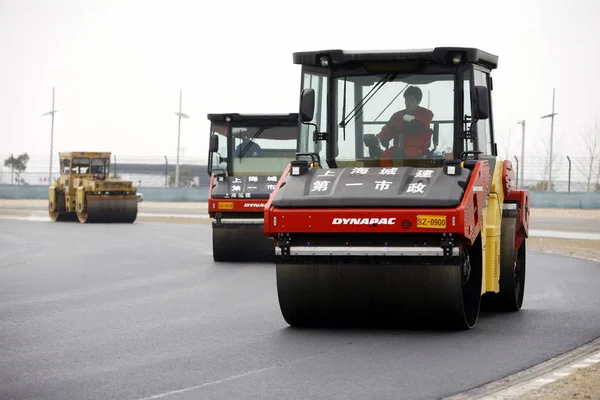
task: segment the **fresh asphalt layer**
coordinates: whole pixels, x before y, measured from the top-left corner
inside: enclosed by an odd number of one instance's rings
[[[530,367],[600,337],[600,268],[596,262],[528,251],[526,293],[522,311],[510,314],[482,314],[474,330],[459,332],[439,332],[388,330],[305,330],[290,328],[279,314],[274,265],[214,263],[212,259],[210,226],[163,223],[106,224],[52,223],[48,221],[0,220],[0,398],[5,399],[278,399],[306,398],[319,399],[387,398],[436,399],[470,389]]]

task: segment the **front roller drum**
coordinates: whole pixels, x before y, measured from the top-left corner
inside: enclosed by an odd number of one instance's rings
[[[212,238],[213,260],[217,262],[267,262],[272,263],[275,259],[275,249],[274,240],[264,235],[264,228],[262,224],[252,224],[218,225],[213,223],[212,232]]]
[[[403,327],[419,326],[446,329],[471,329],[475,324],[479,316],[482,282],[481,262],[476,260],[476,256],[470,258],[467,251],[463,251],[461,256],[449,263],[420,263],[413,257],[404,258],[388,264],[355,262],[342,264],[333,262],[284,264],[278,261],[276,267],[277,287],[281,311],[286,322],[292,326],[302,327],[361,326],[369,325]]]
[[[78,219],[76,213],[64,212],[53,211],[49,211],[49,216],[52,222],[76,222]]]
[[[93,196],[87,195],[86,200],[87,206],[85,207],[78,205],[77,216],[81,223],[133,223],[137,217],[138,205],[136,197],[110,196]]]
[[[56,222],[77,221],[76,213],[72,212],[65,211],[65,199],[63,194],[58,194],[55,190],[54,195],[49,196],[51,197],[48,203],[48,208],[49,216],[51,221]]]

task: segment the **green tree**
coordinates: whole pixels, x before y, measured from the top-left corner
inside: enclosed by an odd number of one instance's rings
[[[594,190],[600,182],[600,120],[597,116],[592,124],[591,128],[581,134],[582,143],[586,158],[585,157],[578,169],[582,174],[586,181],[586,190],[589,191]]]
[[[20,177],[22,173],[26,170],[27,164],[29,160],[29,157],[27,153],[23,153],[15,158],[12,153],[9,158],[4,161],[4,166],[11,168],[11,183],[15,183],[12,180],[12,174],[16,172],[16,181],[21,184],[26,183]]]
[[[537,192],[542,192],[547,191],[548,187],[548,180],[543,180],[545,181],[540,181],[535,184],[536,185],[528,190],[532,191]],[[553,183],[552,182],[551,191],[554,191],[555,189],[555,184]]]
[[[179,186],[188,187],[195,186],[195,182],[192,170],[190,167],[180,167],[179,176]],[[175,174],[171,174],[169,177],[169,186],[174,188],[175,184]]]

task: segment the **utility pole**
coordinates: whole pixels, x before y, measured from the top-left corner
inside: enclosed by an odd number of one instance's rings
[[[553,146],[553,136],[554,118],[557,113],[555,113],[555,90],[553,87],[552,109],[552,113],[541,117],[542,119],[550,117],[551,119],[550,143],[549,166],[549,174],[547,191],[551,191],[552,183],[552,168]]]
[[[175,183],[175,187],[179,187],[179,162],[180,140],[180,134],[181,122],[181,118],[188,118],[190,117],[186,114],[182,113],[181,109],[182,107],[182,91],[180,88],[179,108],[179,112],[174,113],[179,117],[178,120],[178,124],[177,147],[177,151],[176,170]]]
[[[54,114],[58,111],[54,109],[55,103],[55,89],[53,86],[52,95],[52,110],[42,115],[42,116],[51,115],[51,131],[50,154],[49,177],[49,185],[52,185],[52,171],[53,149],[53,134],[54,118]]]
[[[165,161],[165,187],[168,187],[168,160],[166,155],[164,155]]]
[[[517,123],[521,125],[522,125],[522,138],[521,149],[520,170],[520,176],[521,188],[524,188],[524,160],[525,138],[525,128],[526,124],[525,120],[521,120]]]

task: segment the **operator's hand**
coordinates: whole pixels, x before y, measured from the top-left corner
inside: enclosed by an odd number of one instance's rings
[[[379,140],[381,144],[384,148],[388,148],[389,147],[390,139],[386,139],[380,138]]]
[[[414,120],[415,118],[414,116],[407,114],[406,113],[403,117],[403,120],[406,122],[410,122]]]

